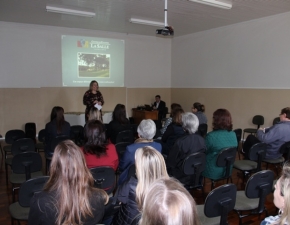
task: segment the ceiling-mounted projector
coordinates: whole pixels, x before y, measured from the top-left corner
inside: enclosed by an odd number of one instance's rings
[[[156,35],[171,36],[175,35],[174,34],[174,29],[170,26],[165,26],[164,28],[158,29],[156,31]]]

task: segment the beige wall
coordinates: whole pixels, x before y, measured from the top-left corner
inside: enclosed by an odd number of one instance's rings
[[[84,112],[85,107],[82,103],[83,94],[88,88],[70,88],[61,87],[57,88],[7,88],[0,89],[0,134],[5,135],[6,131],[13,129],[24,129],[24,124],[27,122],[35,122],[37,126],[37,131],[44,128],[49,119],[50,114],[52,107],[58,105],[63,107],[66,112]],[[112,111],[117,103],[121,103],[126,105],[128,115],[131,116],[131,108],[144,104],[150,104],[154,102],[154,95],[159,94],[166,103],[170,105],[171,92],[170,88],[109,88],[101,88],[100,90],[104,96],[105,102],[103,109],[105,111]]]
[[[290,96],[290,90],[272,89],[225,89],[197,88],[193,89],[187,88],[171,88],[171,102],[176,102],[181,104],[185,111],[189,111],[194,102],[200,102],[206,106],[206,114],[208,118],[209,129],[211,131],[212,115],[215,110],[219,108],[225,108],[229,110],[232,116],[234,129],[239,128],[254,127],[251,120],[253,116],[259,114],[264,116],[265,120],[265,126],[271,126],[274,118],[279,116],[281,109],[290,105],[289,94]]]

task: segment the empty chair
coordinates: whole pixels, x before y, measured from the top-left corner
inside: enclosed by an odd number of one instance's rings
[[[108,193],[106,194],[111,194],[115,188],[116,182],[116,177],[114,169],[110,167],[103,166],[101,167],[91,168],[90,170],[95,182],[95,187],[105,190]]]
[[[214,179],[208,178],[211,179],[211,189],[213,189],[216,181],[227,179],[227,184],[231,177],[232,171],[232,167],[235,161],[236,155],[236,147],[232,147],[230,148],[226,148],[219,152],[216,162],[216,165],[219,167],[224,167],[224,173],[220,178]]]
[[[132,130],[124,130],[120,132],[119,132],[116,137],[116,144],[120,143],[121,142],[126,142],[133,143],[134,141],[134,135]]]
[[[33,140],[29,138],[22,138],[13,142],[11,146],[11,152],[13,156],[14,156],[20,153],[27,152],[34,152],[35,150],[35,144]],[[6,180],[6,185],[8,182],[8,166],[10,166],[12,165],[12,161],[13,157],[10,157],[5,159]]]
[[[115,145],[119,160],[122,159],[123,156],[126,150],[126,147],[131,144],[133,143],[130,142],[120,142]]]
[[[239,158],[240,160],[240,154],[239,147],[242,135],[242,129],[240,128],[236,128],[238,129],[232,130],[235,132],[237,139],[238,145],[237,146],[237,150]]]
[[[246,185],[245,191],[238,191],[237,194],[236,203],[234,209],[239,215],[239,224],[242,225],[242,218],[255,214],[260,214],[265,211],[268,215],[265,205],[266,196],[272,192],[272,189],[274,177],[274,173],[269,170],[265,170],[256,173],[250,177]],[[250,214],[243,214],[244,211],[250,211]]]
[[[14,203],[9,206],[9,210],[11,217],[12,221],[12,224],[14,224],[14,220],[22,221],[24,220],[28,220],[29,213],[30,207],[30,201],[33,196],[35,192],[40,192],[47,181],[49,177],[47,176],[43,176],[41,177],[33,178],[26,181],[22,184],[19,190],[19,201]]]
[[[38,141],[35,145],[36,151],[38,152],[42,149],[44,152],[45,136],[45,129],[43,129],[39,131],[38,134],[38,138],[37,136]]]
[[[190,177],[191,182],[190,183],[185,185],[186,188],[189,189],[200,187],[202,187],[202,183],[200,179],[200,177],[202,173],[205,169],[206,163],[206,156],[204,152],[200,152],[191,154],[188,157],[187,156],[183,163],[183,170],[184,174],[190,176],[191,178]]]
[[[255,172],[262,170],[261,169],[262,160],[264,159],[266,150],[266,144],[264,143],[257,143],[250,148],[248,155],[249,160],[239,160],[235,161],[233,167],[238,170],[242,171],[244,175],[244,179],[248,174]]]
[[[243,139],[244,141],[244,137],[245,133],[255,134],[262,124],[263,126],[264,124],[264,117],[261,115],[255,115],[252,120],[252,123],[258,126],[256,127],[258,128],[245,128],[243,131]]]
[[[227,225],[227,216],[230,211],[234,208],[236,201],[236,197],[237,189],[235,185],[233,184],[227,184],[216,188],[209,193],[205,200],[205,204],[203,205],[197,205],[198,217],[202,225]]]
[[[5,137],[5,141],[7,145],[4,146],[3,149],[5,156],[6,159],[7,157],[7,153],[11,153],[11,146],[13,142],[21,138],[25,138],[25,134],[23,130],[13,129],[15,130],[10,130],[6,132]]]
[[[25,134],[26,138],[30,138],[36,142],[36,124],[33,122],[28,122],[30,123],[26,123],[25,126]]]
[[[25,181],[36,177],[43,176],[42,169],[42,159],[39,153],[33,152],[23,152],[25,153],[20,153],[15,155],[12,160],[12,166],[11,166],[13,173],[10,174],[9,180],[12,184],[12,185],[13,203],[15,199],[15,190],[19,188],[19,187],[14,186],[16,185],[24,183]]]

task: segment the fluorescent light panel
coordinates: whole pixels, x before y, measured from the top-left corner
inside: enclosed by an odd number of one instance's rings
[[[49,12],[59,13],[64,14],[80,16],[89,17],[94,17],[96,14],[93,10],[76,7],[68,6],[64,6],[53,4],[47,4],[46,7],[46,11]]]
[[[141,19],[131,18],[129,21],[132,23],[140,24],[145,25],[155,26],[160,27],[164,27],[164,23],[155,21],[145,20]]]
[[[212,6],[221,8],[226,9],[231,9],[232,7],[232,3],[228,2],[230,3],[220,1],[212,0],[188,0],[190,1],[203,4]]]

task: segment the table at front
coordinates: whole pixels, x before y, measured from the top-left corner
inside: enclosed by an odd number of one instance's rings
[[[140,123],[143,119],[147,119],[158,120],[158,111],[156,110],[150,111],[134,109],[133,107],[132,112],[132,116],[134,119],[134,123],[136,124],[140,124]]]

